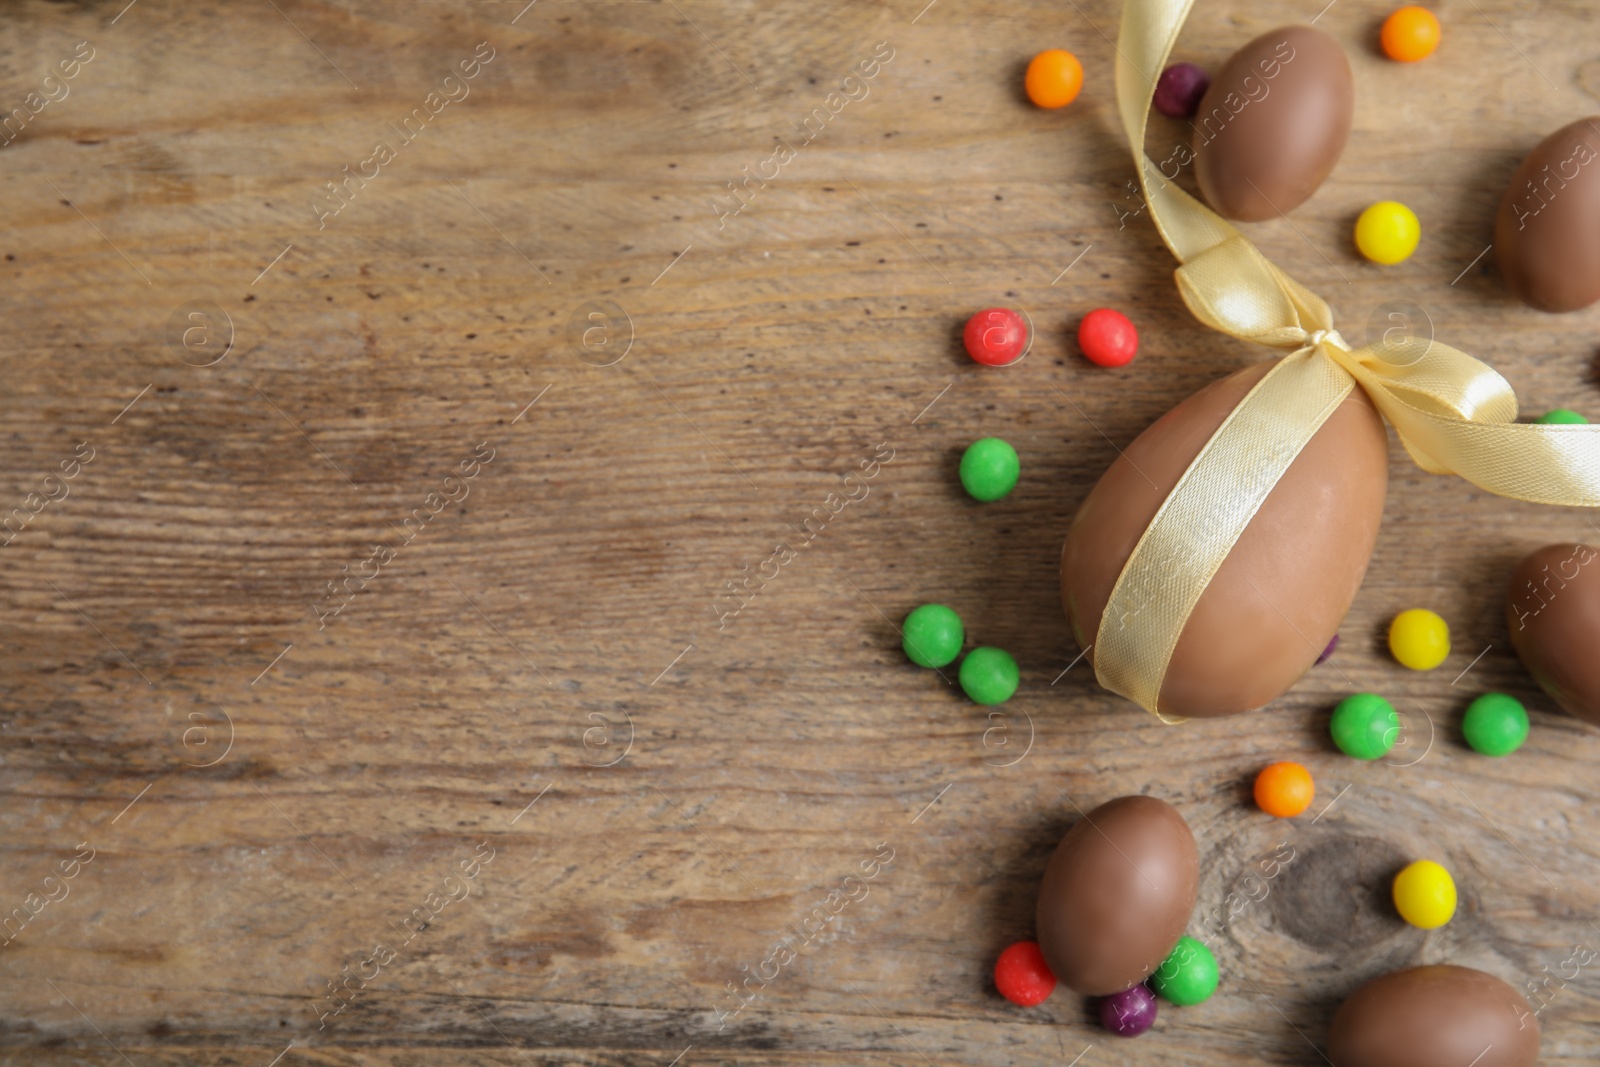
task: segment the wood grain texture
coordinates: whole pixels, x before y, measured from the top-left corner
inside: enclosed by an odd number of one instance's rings
[[[0,23],[0,107],[15,108],[84,39],[96,55],[0,154],[4,197],[0,511],[10,514],[85,442],[94,457],[0,552],[0,915],[62,889],[0,954],[0,1064],[718,1064],[1317,1064],[1333,1007],[1365,977],[1419,961],[1478,965],[1523,988],[1600,938],[1594,774],[1600,734],[1552,710],[1510,653],[1500,598],[1513,562],[1540,543],[1600,538],[1586,514],[1505,502],[1413,468],[1397,445],[1380,544],[1335,656],[1266,713],[1172,729],[1097,689],[1071,643],[1055,586],[1065,524],[1117,449],[1173,403],[1260,355],[1196,325],[1175,295],[1169,257],[1136,205],[1110,90],[1114,2],[627,3],[17,0]],[[1354,134],[1333,179],[1292,218],[1249,228],[1267,254],[1330,300],[1349,338],[1388,327],[1386,302],[1411,301],[1445,339],[1495,364],[1534,413],[1560,404],[1597,414],[1595,310],[1549,318],[1511,302],[1484,250],[1502,183],[1543,134],[1600,107],[1600,13],[1578,1],[1440,0],[1445,46],[1415,68],[1382,61],[1373,42],[1387,4],[1339,0],[1318,21],[1349,50],[1359,86]],[[990,987],[994,955],[1031,931],[1036,881],[1077,809],[1145,790],[1181,806],[1202,847],[1201,925],[1283,841],[1297,857],[1215,937],[1224,983],[1207,1005],[1171,1010],[1139,1041],[1113,1043],[1078,997],[1015,1010]],[[958,608],[974,640],[1010,649],[1024,670],[1020,695],[994,716],[900,655],[894,621],[933,598]],[[1347,761],[1326,740],[1327,710],[1354,689],[1391,694],[1413,728],[1391,764]],[[315,204],[487,40],[494,58],[320,228]],[[1201,3],[1178,54],[1210,66],[1271,25],[1317,17],[1313,3]],[[1382,900],[1393,871],[1424,854],[1454,870],[1464,901],[1455,922],[1429,935],[1402,925]],[[894,55],[734,217],[727,182],[757,168],[881,41]],[[997,373],[966,362],[956,337],[971,310],[1008,301],[1030,311],[1038,340],[1024,363]],[[1466,701],[1492,687],[1528,701],[1535,727],[1526,749],[1500,762],[1473,756],[1456,727]],[[1591,1063],[1600,1026],[1600,977],[1585,969],[1543,1011],[1546,1064]],[[736,1017],[727,993],[869,859],[894,857]],[[1360,263],[1348,236],[1362,206],[1388,196],[1412,205],[1426,232],[1417,256],[1392,270]],[[1304,760],[1318,776],[1320,818],[1271,823],[1246,801],[1255,769],[1278,757]],[[1456,650],[1437,672],[1402,672],[1381,650],[1386,619],[1418,605],[1452,621]],[[997,432],[1021,452],[1024,480],[1004,503],[974,505],[953,479],[961,446]],[[1084,97],[1062,113],[1030,109],[1017,90],[1026,57],[1046,44],[1073,48],[1088,70]],[[1137,318],[1143,354],[1124,372],[1086,366],[1070,340],[1078,315],[1108,304]],[[735,617],[721,619],[727,583],[765,570],[780,541],[795,553]],[[319,1030],[327,984],[369,964],[379,942],[394,954]],[[882,449],[867,496],[831,515],[830,495]],[[404,920],[451,885],[471,890],[422,924]],[[494,856],[469,883],[443,880],[486,841]],[[94,853],[69,882],[44,882],[82,841]],[[332,618],[327,584],[373,568]],[[207,336],[174,341],[170,322],[199,307]],[[1148,149],[1160,159],[1184,130],[1158,119]]]

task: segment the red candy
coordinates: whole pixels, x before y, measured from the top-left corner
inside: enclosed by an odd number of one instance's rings
[[[1078,341],[1085,357],[1095,364],[1105,367],[1119,367],[1133,361],[1138,349],[1138,335],[1132,321],[1113,309],[1102,308],[1090,312],[1081,322],[1078,333]]]
[[[1024,354],[1028,346],[1029,334],[1027,323],[1018,313],[1008,308],[992,308],[978,312],[967,321],[964,330],[964,343],[969,356],[978,363],[990,366],[1003,366],[1014,362]]]
[[[1033,941],[1021,941],[1011,945],[1001,953],[995,965],[994,976],[996,988],[1008,1000],[1020,1006],[1029,1007],[1038,1005],[1050,996],[1058,981],[1046,964],[1038,943]]]

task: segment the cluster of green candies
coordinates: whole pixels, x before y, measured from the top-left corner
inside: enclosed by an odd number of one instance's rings
[[[966,637],[963,624],[956,611],[942,604],[924,604],[911,612],[904,621],[902,646],[908,658],[919,666],[937,669],[954,662],[960,653]],[[1006,702],[1015,692],[1019,683],[1019,668],[1012,656],[1000,648],[983,646],[973,649],[962,662],[959,671],[959,682],[964,692],[975,702],[982,705],[994,705]]]
[[[1330,725],[1331,738],[1342,752],[1357,759],[1374,760],[1387,755],[1396,744],[1401,732],[1400,718],[1391,703],[1377,694],[1359,693],[1343,699],[1336,707]],[[1481,754],[1497,757],[1510,754],[1522,746],[1529,734],[1529,720],[1524,705],[1509,695],[1490,692],[1477,697],[1467,709],[1462,724],[1462,732],[1469,746]]]

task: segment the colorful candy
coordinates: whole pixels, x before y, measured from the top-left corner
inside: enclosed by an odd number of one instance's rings
[[[1218,986],[1219,974],[1217,962],[1210,949],[1195,938],[1185,935],[1179,941],[1167,958],[1149,978],[1149,983],[1155,993],[1177,1006],[1192,1006],[1203,1002],[1211,996]]]
[[[1440,616],[1426,609],[1411,609],[1398,614],[1392,622],[1388,634],[1388,644],[1393,657],[1404,666],[1414,670],[1430,670],[1440,665],[1449,655],[1451,645],[1448,626]]]
[[[1019,684],[1020,672],[1015,660],[1003,650],[986,646],[973,649],[963,661],[959,670],[959,682],[964,692],[975,702],[982,705],[1002,704],[1014,694]]]
[[[1470,747],[1481,754],[1497,757],[1509,754],[1521,747],[1529,733],[1529,720],[1525,707],[1514,698],[1500,693],[1486,693],[1475,699],[1468,708],[1462,723],[1463,734]]]
[[[1132,1037],[1144,1033],[1153,1025],[1157,1012],[1156,996],[1143,984],[1136,984],[1126,991],[1106,997],[1100,1001],[1099,1012],[1102,1025],[1117,1036]]]
[[[1056,987],[1057,979],[1047,966],[1037,941],[1019,941],[1006,948],[997,959],[994,969],[994,979],[997,990],[1009,1001],[1023,1007],[1036,1006],[1049,997]]]
[[[1271,764],[1258,773],[1254,786],[1254,797],[1261,810],[1276,817],[1289,818],[1300,815],[1311,805],[1314,795],[1314,781],[1309,771],[1299,763],[1284,761]]]
[[[1346,698],[1337,705],[1330,724],[1330,732],[1335,745],[1348,756],[1364,760],[1374,760],[1386,755],[1393,747],[1398,737],[1400,726],[1398,714],[1390,703],[1380,696],[1370,693],[1359,693]]]
[[[1399,9],[1390,14],[1383,24],[1380,37],[1382,49],[1389,58],[1399,62],[1417,62],[1433,54],[1441,40],[1441,26],[1436,16],[1430,11],[1419,6],[1411,5]]]
[[[1003,366],[1016,361],[1026,352],[1030,338],[1027,322],[1019,313],[1009,308],[1000,307],[987,309],[974,314],[965,325],[963,335],[965,350],[974,361],[989,366]]]
[[[1415,214],[1406,206],[1395,201],[1379,201],[1366,208],[1359,217],[1355,227],[1354,238],[1359,250],[1370,261],[1383,265],[1395,265],[1407,259],[1415,252],[1421,237],[1420,224]]]
[[[1580,425],[1589,424],[1587,418],[1573,410],[1562,408],[1558,408],[1550,411],[1541,416],[1536,420],[1538,424],[1547,425]]]
[[[904,621],[902,646],[908,658],[921,667],[940,668],[954,661],[959,654],[964,640],[964,627],[959,615],[949,607],[939,604],[925,604],[913,610]]]
[[[1197,113],[1200,102],[1210,85],[1210,75],[1202,68],[1190,62],[1172,64],[1159,77],[1154,95],[1154,106],[1162,114],[1172,118],[1185,119],[1193,118]]]
[[[1078,342],[1083,353],[1091,362],[1104,367],[1120,367],[1133,360],[1138,351],[1138,334],[1133,324],[1127,317],[1112,309],[1102,308],[1090,312],[1081,322],[1078,332]]]
[[[1065,50],[1051,49],[1039,53],[1029,62],[1025,77],[1025,89],[1030,100],[1040,108],[1057,109],[1074,102],[1081,89],[1083,80],[1083,69],[1077,57]]]
[[[990,502],[998,500],[1010,493],[1017,483],[1020,472],[1020,460],[1014,448],[1002,439],[991,437],[978,440],[967,448],[960,462],[959,475],[963,488],[976,500]]]
[[[1339,642],[1339,636],[1336,632],[1324,650],[1320,655],[1314,665],[1320,665],[1328,660],[1336,650]]]
[[[1418,860],[1407,866],[1396,876],[1393,886],[1393,897],[1396,908],[1405,922],[1422,929],[1435,929],[1448,923],[1453,916],[1457,903],[1457,891],[1452,877],[1442,865],[1429,860]]]

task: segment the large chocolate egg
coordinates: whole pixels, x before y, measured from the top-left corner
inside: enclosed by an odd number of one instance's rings
[[[1059,844],[1047,868],[1037,900],[1036,935],[1046,961],[1058,980],[1078,993],[1106,996],[1132,987],[1160,966],[1186,928],[1195,904],[1198,885],[1198,852],[1187,822],[1171,805],[1149,796],[1125,796],[1099,806],[1074,825]]]
[[[1496,260],[1509,286],[1520,299],[1538,309],[1554,313],[1576,310],[1600,300],[1600,115],[1576,121],[1541,140],[1514,173],[1498,207],[1494,241]]]
[[[1525,558],[1513,573],[1508,594],[1506,619],[1514,648],[1535,680],[1568,713],[1600,726],[1600,562],[1600,549],[1577,543],[1548,545]]]
[[[1248,43],[1230,58],[1211,84],[1194,119],[1193,151],[1198,184],[1207,202],[1220,214],[1234,220],[1259,221],[1291,211],[1312,195],[1336,165],[1350,132],[1354,105],[1354,84],[1347,56],[1335,39],[1310,26],[1291,26],[1270,31]]]
[[[1376,541],[1386,493],[1387,439],[1383,423],[1364,392],[1358,388],[1347,397],[1300,453],[1267,497],[1197,602],[1174,650],[1157,702],[1162,713],[1185,717],[1214,717],[1257,708],[1280,696],[1313,664],[1335,634],[1357,592]],[[1076,639],[1092,660],[1101,615],[1126,561],[1163,501],[1211,435],[1272,364],[1262,362],[1204,388],[1166,414],[1127,446],[1084,500],[1067,535],[1062,558],[1062,598]]]
[[[1532,1008],[1509,984],[1479,970],[1453,965],[1419,966],[1384,975],[1361,986],[1338,1008],[1331,1025],[1328,1056],[1334,1067],[1534,1067],[1539,1049],[1539,1024]]]

